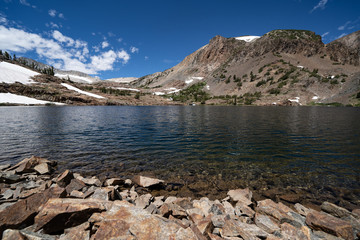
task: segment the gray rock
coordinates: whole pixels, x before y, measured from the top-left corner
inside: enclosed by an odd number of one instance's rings
[[[0,204],[0,212],[11,206],[16,203],[15,201],[13,202],[7,202]]]
[[[12,165],[8,164],[2,164],[4,165],[0,165],[0,171],[2,171],[10,167]]]
[[[170,196],[166,198],[165,203],[171,203],[177,200],[177,197],[171,196]]]
[[[312,210],[308,208],[307,208],[299,203],[296,203],[294,206],[294,207],[298,213],[306,217],[308,213],[310,213]]]
[[[155,206],[159,208],[160,207],[165,203],[163,201],[164,197],[162,196],[158,197],[155,197],[155,199],[153,203]]]
[[[10,189],[8,189],[3,193],[2,192],[2,197],[1,198],[3,199],[7,199],[5,200],[12,198],[14,194],[14,191]]]
[[[235,210],[235,214],[238,216],[247,216],[251,218],[253,218],[255,214],[255,211],[245,204],[243,204],[243,203],[239,201],[236,205],[234,209]]]
[[[153,205],[155,204],[150,204],[145,210],[151,214],[158,214],[159,212],[157,206]]]
[[[345,209],[334,204],[328,202],[324,202],[321,206],[321,210],[330,214],[336,217],[342,218],[347,217],[349,217],[351,214],[351,212]]]
[[[98,189],[97,188],[91,196],[90,199],[96,199],[108,201],[109,199],[109,192],[111,192],[107,189],[103,189],[99,188]]]
[[[146,208],[149,204],[153,197],[152,196],[149,192],[148,194],[142,195],[138,197],[135,201],[135,205],[138,207],[142,208],[142,209]]]
[[[275,231],[279,231],[280,229],[279,225],[268,216],[256,213],[255,216],[255,224],[262,229],[271,234],[275,232]]]
[[[224,226],[221,231],[221,236],[225,238],[228,237],[239,237],[239,236],[246,240],[252,240],[257,238],[266,239],[266,238],[269,234],[257,226],[253,224],[249,224],[240,222],[232,219],[228,220],[227,220]]]
[[[120,185],[124,184],[124,180],[123,180],[119,178],[110,178],[112,179],[107,179],[104,184],[106,186],[113,186]]]
[[[21,179],[19,175],[9,172],[0,172],[0,184],[1,182],[5,183],[9,183],[10,184],[15,183],[21,181]]]

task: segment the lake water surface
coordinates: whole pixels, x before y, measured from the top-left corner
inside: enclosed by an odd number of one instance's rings
[[[169,181],[186,185],[185,191],[191,191],[197,196],[225,193],[230,188],[250,186],[253,190],[265,191],[271,189],[288,190],[294,193],[306,194],[316,199],[319,194],[336,199],[345,198],[353,204],[359,203],[360,195],[360,108],[308,107],[271,107],[191,106],[163,106],[141,107],[113,106],[67,107],[0,107],[0,163],[14,163],[32,155],[40,156],[59,162],[58,171],[68,168],[87,174],[127,177],[137,174],[154,176]]]

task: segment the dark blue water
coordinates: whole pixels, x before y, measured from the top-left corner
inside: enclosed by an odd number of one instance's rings
[[[257,189],[297,187],[302,188],[323,189],[330,186],[345,188],[356,194],[360,191],[360,108],[298,107],[252,107],[182,106],[136,107],[103,106],[93,107],[72,107],[0,107],[0,163],[14,163],[32,155],[48,158],[59,162],[59,171],[68,168],[85,173],[124,176],[129,176],[140,173],[187,184],[195,191],[205,191],[206,184],[215,184],[218,191],[235,186],[252,186]]]

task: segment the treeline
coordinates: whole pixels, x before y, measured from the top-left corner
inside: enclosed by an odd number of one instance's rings
[[[29,62],[22,58],[17,58],[15,54],[13,54],[13,58],[7,51],[2,52],[4,51],[0,50],[0,57],[2,56],[5,60],[14,61],[26,66],[34,70],[42,73],[45,74],[54,76],[55,75],[54,68],[53,66],[42,68],[33,62],[29,63]]]

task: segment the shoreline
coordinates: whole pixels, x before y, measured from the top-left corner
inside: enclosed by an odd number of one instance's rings
[[[360,208],[349,210],[328,202],[323,202],[318,209],[309,208],[298,203],[289,204],[277,203],[269,198],[259,200],[249,188],[229,190],[224,198],[212,200],[206,197],[195,199],[188,197],[165,196],[160,194],[170,185],[162,180],[138,175],[130,179],[85,177],[67,170],[55,176],[54,171],[55,163],[39,157],[30,157],[13,166],[0,165],[0,230],[4,240],[14,236],[37,237],[49,239],[108,239],[112,238],[131,239],[209,239],[213,240],[224,239],[354,239],[360,238]]]

